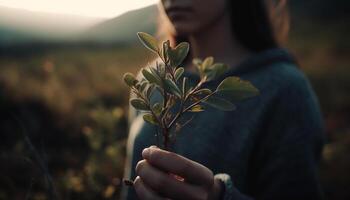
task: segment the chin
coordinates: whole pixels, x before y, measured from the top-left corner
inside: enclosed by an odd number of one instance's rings
[[[195,26],[189,24],[181,23],[182,24],[178,23],[174,23],[173,26],[174,32],[176,36],[182,37],[191,35],[195,33],[196,31],[196,30]]]

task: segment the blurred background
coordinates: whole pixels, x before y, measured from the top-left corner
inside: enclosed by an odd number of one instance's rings
[[[154,57],[137,41],[136,32],[156,33],[157,15],[156,0],[140,1],[86,1],[65,1],[49,2],[40,0],[26,1],[0,1],[0,199],[32,199],[39,200],[59,198],[64,199],[117,199],[120,191],[120,179],[123,175],[127,129],[128,90],[122,82],[122,76],[127,70],[134,73]],[[350,0],[294,0],[290,1],[291,29],[288,47],[296,56],[303,70],[309,78],[319,98],[326,126],[327,143],[324,149],[320,168],[321,180],[327,199],[350,199],[350,51]]]

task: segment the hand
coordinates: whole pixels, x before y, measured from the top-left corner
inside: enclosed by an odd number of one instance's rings
[[[137,177],[134,181],[134,186],[138,197],[142,200],[163,200],[167,199],[196,200],[218,200],[221,192],[221,185],[219,180],[214,179],[213,172],[209,169],[202,165],[177,154],[168,151],[162,150],[154,146],[143,149],[142,156],[144,159],[138,162],[136,168]]]

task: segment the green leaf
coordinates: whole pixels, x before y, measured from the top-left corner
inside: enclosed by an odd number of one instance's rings
[[[203,61],[199,58],[194,58],[192,61],[192,62],[196,67],[199,73],[201,78],[204,76]]]
[[[190,111],[188,112],[200,112],[204,111],[203,107],[201,105],[197,105],[193,107],[192,107]]]
[[[200,58],[194,58],[192,61],[193,64],[197,66],[202,65],[202,61],[203,62]]]
[[[146,91],[146,94],[147,98],[150,98],[155,88],[155,86],[156,85],[153,84],[149,85],[149,86]]]
[[[238,101],[255,96],[259,94],[259,90],[256,88],[248,81],[241,80],[239,77],[235,77],[233,76],[225,79],[220,83],[216,90],[216,96],[226,99],[230,101]]]
[[[214,63],[216,64],[212,65],[212,69],[216,71],[216,76],[218,77],[225,73],[227,71],[228,67],[226,64],[220,63]]]
[[[150,71],[154,77],[155,77],[160,80],[161,80],[161,79],[158,72],[156,68],[152,67],[148,68],[150,69]]]
[[[216,63],[214,64],[208,68],[206,70],[206,74],[208,82],[210,80],[212,80],[218,78],[226,72],[228,68],[228,66],[224,64],[220,63]]]
[[[162,111],[162,105],[159,103],[155,103],[153,106],[153,111],[156,115],[160,115]]]
[[[211,96],[206,100],[203,102],[217,109],[224,111],[231,111],[236,109],[234,108],[236,108],[234,104],[224,99]]]
[[[157,45],[157,40],[152,36],[146,33],[142,32],[138,32],[137,34],[140,40],[144,46],[150,50],[155,53],[158,53],[159,52],[158,43]]]
[[[210,89],[204,88],[202,89],[201,89],[195,92],[194,95],[201,95],[206,96],[212,93],[212,91]]]
[[[148,113],[144,115],[143,116],[144,121],[148,122],[149,123],[154,125],[158,125],[158,123],[156,119],[152,114]]]
[[[149,110],[149,108],[145,102],[141,99],[133,98],[135,99],[131,99],[130,102],[132,106],[136,109],[141,110]]]
[[[157,71],[159,72],[159,76],[162,78],[164,78],[166,74],[165,65],[163,64],[158,64],[157,62]]]
[[[202,70],[206,71],[208,68],[212,66],[214,62],[214,58],[212,57],[209,57],[205,58],[205,59],[202,64]]]
[[[181,98],[182,94],[181,96],[181,92],[177,85],[171,80],[169,79],[165,79],[165,86],[166,90],[180,98]]]
[[[184,68],[183,67],[179,67],[175,72],[175,80],[178,81],[178,80],[182,75],[184,72]]]
[[[138,82],[135,78],[133,74],[129,73],[125,73],[127,74],[124,74],[123,79],[126,84],[131,87],[132,86],[133,86]]]
[[[172,59],[172,63],[173,67],[177,67],[182,64],[183,60],[184,61],[188,54],[189,50],[189,43],[185,42],[182,42],[176,46],[172,53],[173,55]]]
[[[152,73],[146,69],[144,69],[143,68],[142,73],[145,78],[146,79],[151,83],[158,84],[156,85],[161,85],[161,80],[159,76],[153,73]]]

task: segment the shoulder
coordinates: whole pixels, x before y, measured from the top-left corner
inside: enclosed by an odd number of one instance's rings
[[[290,119],[290,121],[303,121],[308,123],[310,127],[314,127],[322,128],[323,124],[322,115],[318,99],[312,87],[310,82],[307,77],[298,67],[293,64],[280,63],[276,63],[276,64],[269,66],[266,72],[269,74],[270,79],[269,86],[264,90],[273,90],[274,87],[276,90],[273,97],[274,100],[273,109],[276,112],[280,114],[281,119],[282,117]]]
[[[280,65],[272,66],[272,70],[278,72],[275,74],[279,74],[278,80],[275,83],[280,85],[279,92],[279,94],[284,96],[282,97],[285,99],[299,99],[299,100],[303,99],[306,101],[310,101],[310,103],[318,104],[318,101],[316,95],[309,79],[308,78],[296,65],[292,64],[284,64]]]
[[[253,76],[252,79],[253,84],[260,90],[260,97],[258,100],[268,107],[271,112],[275,113],[279,113],[280,117],[289,118],[289,117],[300,120],[303,119],[306,121],[313,121],[318,123],[322,123],[322,115],[318,99],[307,76],[294,64],[290,62],[276,62],[263,67],[256,71]]]
[[[288,95],[290,98],[295,97],[315,95],[309,80],[304,73],[300,70],[296,64],[288,62],[277,62],[275,63],[271,63],[268,65],[263,66],[258,70],[253,73],[250,78],[253,83],[258,87],[261,92],[272,96]]]
[[[277,135],[286,136],[291,137],[289,138],[298,137],[303,138],[311,143],[316,144],[317,148],[320,149],[324,140],[324,123],[318,99],[307,77],[295,64],[289,63],[276,63],[266,67],[261,73],[264,74],[266,83],[264,90],[267,94],[270,91],[275,91],[268,97],[269,105],[268,119],[272,119],[271,122],[272,129],[279,128],[290,132],[283,134],[276,132]]]
[[[312,90],[308,79],[305,75],[299,68],[296,63],[293,55],[289,51],[285,49],[278,48],[263,51],[252,56],[243,63],[236,69],[237,75],[250,81],[257,86],[260,91],[269,96],[274,96],[279,94],[287,89],[290,89],[296,91],[300,91],[311,92]]]
[[[318,106],[318,100],[310,82],[306,75],[293,63],[276,63],[266,67],[266,69],[263,73],[266,81],[264,91],[274,91],[273,96],[280,102],[285,106],[303,106],[307,105],[316,109]]]

